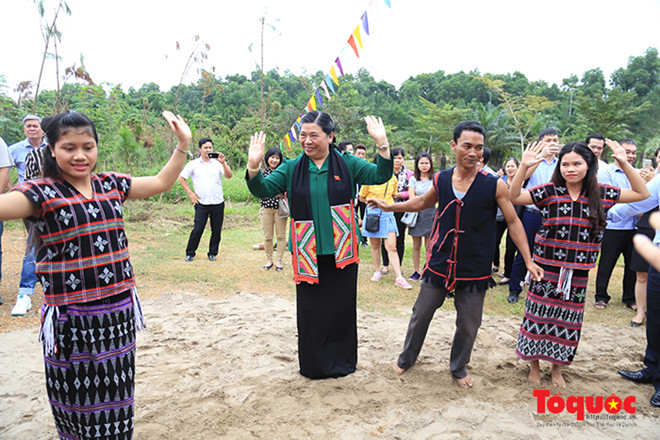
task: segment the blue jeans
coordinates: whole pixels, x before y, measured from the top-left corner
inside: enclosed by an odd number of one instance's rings
[[[24,294],[32,295],[37,282],[36,268],[35,264],[36,256],[33,249],[29,248],[33,241],[33,232],[31,227],[28,227],[28,235],[24,259],[22,269],[18,293],[19,295]]]

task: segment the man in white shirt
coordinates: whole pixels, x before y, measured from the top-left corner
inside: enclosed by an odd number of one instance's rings
[[[213,153],[213,141],[209,138],[202,138],[199,142],[200,157],[187,163],[180,174],[178,180],[190,198],[195,207],[194,225],[187,244],[185,262],[192,262],[206,225],[210,216],[211,230],[211,235],[207,257],[211,261],[215,261],[218,253],[225,207],[221,177],[231,178],[233,174],[223,153]],[[194,192],[190,189],[187,181],[188,177],[192,177]]]

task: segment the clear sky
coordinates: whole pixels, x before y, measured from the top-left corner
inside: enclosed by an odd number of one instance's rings
[[[660,48],[660,0],[564,0],[544,1],[522,0],[464,0],[460,1],[418,0],[391,0],[392,8],[388,10],[384,0],[327,0],[323,1],[265,0],[187,0],[176,2],[164,0],[68,0],[72,16],[63,16],[58,22],[62,37],[60,45],[61,67],[79,63],[81,54],[92,78],[98,83],[121,84],[124,89],[155,81],[163,91],[178,83],[196,34],[212,48],[203,67],[221,76],[238,73],[248,75],[255,69],[259,51],[260,17],[265,15],[268,24],[265,40],[265,68],[298,74],[329,70],[338,54],[349,74],[363,66],[378,80],[384,80],[397,86],[411,76],[443,70],[447,73],[477,69],[483,73],[504,73],[520,71],[530,79],[560,84],[562,79],[600,66],[608,78],[613,70],[626,65],[628,57],[642,55],[648,47]],[[33,0],[0,0],[2,13],[0,17],[0,74],[4,74],[10,95],[20,80],[37,80],[43,48],[39,16]],[[358,62],[346,42],[366,9],[369,16],[371,36],[363,36],[364,49]],[[55,89],[54,63],[47,61],[42,88]],[[183,82],[188,83],[196,80],[198,74],[193,70]],[[377,17],[372,2],[379,3],[382,13]],[[46,0],[48,12],[58,0]]]

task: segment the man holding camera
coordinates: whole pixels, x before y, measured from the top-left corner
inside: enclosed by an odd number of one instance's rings
[[[194,225],[187,244],[185,262],[192,262],[207,222],[210,216],[211,230],[211,235],[207,257],[211,261],[215,261],[218,253],[225,207],[221,177],[231,178],[233,174],[223,153],[213,153],[213,141],[206,137],[199,140],[199,147],[200,157],[187,163],[179,176],[178,180],[190,198],[195,207]],[[192,177],[194,192],[189,187],[187,180]]]

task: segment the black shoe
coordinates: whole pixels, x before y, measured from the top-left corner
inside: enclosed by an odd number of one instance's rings
[[[650,400],[650,404],[654,407],[660,407],[660,391],[655,391],[655,392],[651,398]]]
[[[185,261],[188,262],[192,262],[193,260],[193,256],[189,255],[188,254],[185,258]]]
[[[509,297],[508,295],[507,301],[510,303],[515,303],[519,300],[518,299],[520,293],[516,292],[510,292]]]
[[[211,261],[216,261],[216,255],[208,255],[208,259]]]
[[[634,371],[624,370],[619,370],[618,372],[623,378],[636,383],[645,384],[652,383],[652,378],[648,376],[645,370]]]

